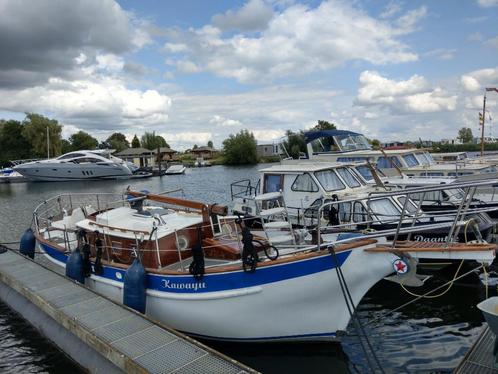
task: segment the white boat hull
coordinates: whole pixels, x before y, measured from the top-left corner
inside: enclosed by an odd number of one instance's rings
[[[326,254],[304,260],[256,269],[255,273],[234,272],[217,274],[207,274],[199,283],[191,276],[158,276],[149,274],[149,283],[146,312],[149,316],[190,335],[211,339],[239,341],[274,341],[335,340],[338,332],[346,329],[350,318],[339,283],[332,255]],[[339,262],[344,261],[341,267],[356,306],[373,285],[392,272],[392,261],[397,257],[390,253],[380,254],[367,253],[359,248],[338,253]],[[92,289],[121,303],[124,272],[120,269],[107,267],[104,276],[93,275],[85,282]],[[43,245],[48,258],[64,267],[64,262],[57,260],[50,249]],[[212,287],[214,292],[206,291]]]

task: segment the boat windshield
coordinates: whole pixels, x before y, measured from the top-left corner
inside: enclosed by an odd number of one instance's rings
[[[382,199],[371,200],[367,202],[368,206],[375,215],[381,219],[383,218],[392,219],[399,217],[400,211],[395,205],[389,198],[380,198]]]
[[[82,157],[86,155],[82,153],[69,153],[67,154],[62,155],[57,158],[59,160],[72,159],[70,158]]]
[[[368,150],[372,149],[366,138],[362,135],[358,134],[359,135],[340,135],[334,137],[337,145],[341,151]]]
[[[433,162],[433,160],[430,154],[426,152],[422,153],[416,153],[417,158],[422,165],[427,166],[432,164]]]
[[[351,188],[354,188],[362,186],[361,185],[355,177],[351,173],[347,168],[337,168],[336,170],[339,175],[347,185]]]
[[[317,179],[326,192],[345,189],[345,186],[340,179],[333,170],[329,169],[328,170],[318,171],[314,173]]]
[[[408,167],[412,167],[420,165],[419,164],[419,162],[417,160],[417,159],[414,154],[408,154],[402,156]]]

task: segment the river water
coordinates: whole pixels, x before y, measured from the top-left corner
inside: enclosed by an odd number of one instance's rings
[[[360,319],[375,351],[386,372],[399,373],[442,373],[451,372],[481,331],[483,318],[475,305],[486,297],[484,288],[475,282],[455,283],[451,289],[439,298],[418,301],[392,314],[387,313],[414,298],[395,284],[383,280],[369,291],[360,304],[358,310]],[[32,210],[37,204],[54,195],[66,192],[123,192],[130,184],[134,190],[148,189],[151,193],[182,188],[186,197],[211,203],[230,203],[230,182],[247,178],[257,181],[257,170],[265,165],[249,167],[237,167],[215,166],[207,168],[188,169],[185,175],[167,176],[138,180],[5,184],[0,184],[0,242],[17,241],[24,230],[30,223]],[[266,373],[321,373],[325,372],[344,373],[368,372],[367,363],[354,328],[351,323],[341,343],[249,344],[222,343],[204,342],[214,348],[254,368]],[[22,373],[27,372],[79,372],[79,367],[6,306],[0,302],[0,372]],[[429,281],[426,291],[444,283],[448,279],[444,274]],[[247,318],[265,319],[265,315],[254,315]],[[490,290],[491,294],[496,294],[496,290]],[[286,311],[274,310],[278,314]],[[367,272],[368,268],[357,270]]]

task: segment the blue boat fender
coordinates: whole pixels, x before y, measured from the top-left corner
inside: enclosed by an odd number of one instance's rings
[[[83,257],[78,246],[71,254],[68,259],[66,263],[66,267],[65,272],[66,276],[82,284],[86,283],[85,282]]]
[[[20,241],[20,245],[19,249],[21,254],[25,256],[29,257],[34,260],[35,250],[36,240],[33,232],[31,228],[27,228],[29,229],[25,230],[21,237]]]
[[[145,269],[139,260],[135,259],[131,266],[126,271],[124,276],[123,299],[123,304],[141,313],[145,313],[146,307],[146,273]]]

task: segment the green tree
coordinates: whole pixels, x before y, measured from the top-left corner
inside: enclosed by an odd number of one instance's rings
[[[335,125],[324,120],[318,120],[318,123],[310,130],[330,130],[337,129]]]
[[[132,140],[131,145],[132,148],[139,148],[141,146],[140,141],[137,136],[136,134],[135,134]]]
[[[381,142],[377,139],[376,139],[369,140],[370,143],[373,149],[380,149],[381,147]]]
[[[0,127],[0,160],[4,161],[28,158],[30,157],[30,144],[23,134],[23,126],[19,121],[13,120],[3,121]]]
[[[250,134],[247,130],[243,130],[235,135],[231,134],[228,138],[223,141],[223,154],[224,162],[231,165],[246,164],[254,164],[258,161],[256,140],[251,132]]]
[[[89,134],[83,131],[80,131],[71,135],[69,139],[71,146],[74,151],[79,150],[92,150],[98,148],[98,140],[93,137]]]
[[[114,149],[118,152],[130,147],[130,145],[126,138],[127,137],[123,134],[118,132],[111,134],[105,141],[105,143],[109,148]]]
[[[464,127],[460,129],[458,133],[458,137],[462,142],[463,143],[468,143],[472,142],[473,138],[472,130],[469,128]]]
[[[31,146],[34,157],[47,157],[47,129],[48,127],[50,157],[58,156],[61,152],[61,135],[62,127],[59,125],[57,120],[50,119],[38,114],[32,113],[27,113],[24,121],[23,122],[23,136],[27,139]]]
[[[150,150],[154,150],[158,148],[159,147],[170,147],[163,137],[155,134],[155,132],[149,133],[150,132],[145,132],[141,139],[141,143],[142,147],[143,147]]]
[[[62,154],[64,154],[73,151],[73,149],[71,143],[66,139],[62,139],[61,142],[61,150]]]
[[[213,143],[211,140],[207,142],[207,146],[211,148],[213,148]]]
[[[291,130],[287,130],[286,135],[287,139],[283,141],[283,145],[289,156],[295,159],[299,158],[300,153],[306,153],[307,149],[306,148],[306,144],[303,132],[302,131],[297,133],[292,132]]]
[[[191,149],[195,149],[194,150],[198,148],[197,144],[194,144],[193,148]]]

